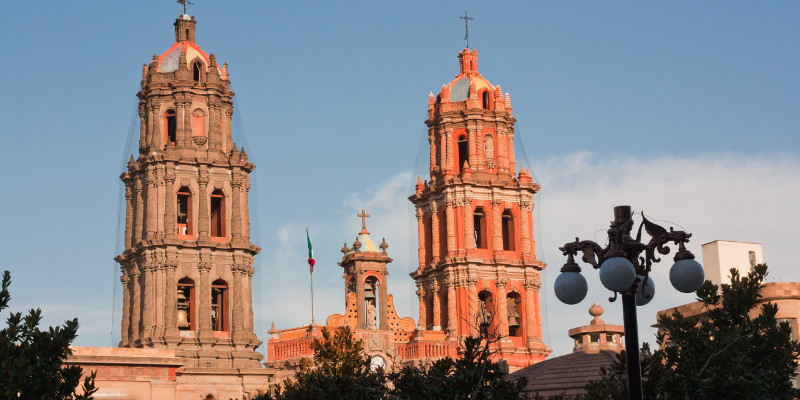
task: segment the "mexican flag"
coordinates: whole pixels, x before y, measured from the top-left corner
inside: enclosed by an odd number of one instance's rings
[[[313,251],[307,226],[306,227],[307,238],[308,250],[308,263],[310,267],[310,272],[314,273],[313,272],[313,268],[315,264],[315,261],[313,255]]]

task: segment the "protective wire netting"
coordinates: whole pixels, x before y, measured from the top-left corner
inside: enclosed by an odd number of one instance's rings
[[[411,181],[409,186],[408,197],[414,194],[418,177],[424,181],[430,180],[430,150],[427,129],[421,133]],[[409,201],[408,206],[409,241],[408,270],[409,274],[415,271],[418,265],[418,230],[414,204]],[[549,287],[547,283],[547,273],[548,267],[541,271],[539,297],[543,340],[548,348],[552,348],[550,338],[547,308],[547,298],[545,290]],[[537,193],[534,197],[534,209],[532,213],[533,217],[535,246],[537,259],[546,263],[542,246],[541,207],[541,194]],[[517,173],[521,165],[530,173],[534,182],[539,183],[533,172],[522,142],[522,136],[518,128],[516,129],[513,144]],[[411,312],[411,317],[419,322],[419,305],[415,287],[412,283],[409,287],[409,308]]]
[[[119,263],[112,261],[112,313],[110,335],[110,346],[114,347],[118,345],[121,340],[122,305],[123,289],[120,279],[121,273]],[[254,331],[261,341],[265,340],[262,334],[262,301],[261,285],[264,274],[261,267],[262,257],[260,252],[254,259],[253,267],[255,271],[252,277],[252,287],[253,321]],[[250,228],[250,241],[254,244],[261,246],[261,233],[258,206],[258,168],[250,174],[250,189],[248,193]],[[140,120],[138,114],[138,99],[132,113],[121,162],[119,168],[119,176],[126,171],[128,161],[132,155],[136,158],[138,154],[138,149],[133,149],[134,144],[139,142]],[[113,257],[121,254],[124,250],[124,243],[126,211],[125,186],[122,181],[118,180],[117,184],[118,192],[118,206],[116,222],[115,245]],[[242,121],[241,110],[236,99],[234,97],[234,111],[231,123],[231,132],[233,141],[240,150],[245,148],[250,162],[258,166],[256,159],[247,139]],[[266,348],[263,344],[258,350],[266,358]],[[136,154],[131,150],[136,150]]]

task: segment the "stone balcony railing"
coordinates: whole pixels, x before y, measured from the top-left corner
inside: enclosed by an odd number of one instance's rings
[[[301,357],[309,357],[313,356],[313,351],[311,345],[315,337],[301,337],[303,338],[292,339],[284,341],[278,341],[272,344],[274,353],[274,357],[270,361],[284,360]]]
[[[398,344],[396,348],[398,356],[402,359],[406,360],[417,359],[437,359],[446,357],[457,358],[458,344],[455,342],[439,342],[417,341],[404,344]]]

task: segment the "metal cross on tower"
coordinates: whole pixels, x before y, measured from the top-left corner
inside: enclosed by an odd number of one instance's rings
[[[359,214],[357,214],[357,216],[362,218],[362,230],[366,230],[365,222],[366,218],[369,218],[370,216],[370,215],[365,213],[365,210],[361,210],[363,211]]]
[[[458,18],[466,20],[465,21],[465,26],[466,34],[464,40],[468,41],[467,42],[467,48],[469,48],[468,35],[468,22],[469,20],[473,20],[473,18],[467,16],[467,12],[465,10],[465,15]]]
[[[186,8],[187,4],[190,5],[195,5],[188,0],[176,0],[176,2],[183,5],[183,10],[184,8],[183,14],[186,14]]]

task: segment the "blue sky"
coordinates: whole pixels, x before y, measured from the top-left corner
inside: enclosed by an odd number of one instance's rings
[[[696,233],[692,249],[699,256],[699,244],[718,239],[761,242],[775,279],[800,281],[790,252],[799,239],[800,153],[800,3],[789,0],[765,3],[728,1],[639,3],[627,2],[313,2],[199,2],[188,11],[197,18],[197,44],[229,65],[237,109],[249,143],[247,150],[256,164],[262,276],[262,320],[286,328],[305,323],[308,306],[303,226],[309,224],[318,260],[315,282],[318,320],[343,308],[338,249],[344,241],[351,243],[360,226],[354,211],[364,208],[373,215],[367,225],[376,236],[386,237],[394,262],[390,283],[400,314],[415,315],[408,273],[409,245],[407,194],[418,159],[429,91],[435,92],[458,72],[456,53],[464,47],[463,12],[471,15],[470,43],[480,54],[478,67],[485,77],[510,93],[518,134],[543,191],[537,206],[539,254],[550,264],[547,284],[550,339],[557,355],[571,350],[565,330],[589,322],[588,308],[595,300],[606,308],[606,322],[621,322],[620,305],[608,303],[594,272],[585,269],[591,288],[586,301],[572,308],[555,303],[551,285],[563,260],[556,247],[577,236],[586,237],[607,226],[613,205],[628,203]],[[48,325],[78,316],[83,325],[77,345],[109,346],[119,174],[143,63],[166,50],[174,40],[172,23],[182,9],[171,0],[158,1],[6,2],[0,15],[0,53],[5,61],[0,72],[0,116],[5,154],[0,160],[0,181],[6,190],[0,201],[2,268],[12,270],[12,311],[41,306]],[[641,339],[651,341],[655,311],[693,300],[669,287],[665,275],[656,275],[657,299],[640,309]]]

